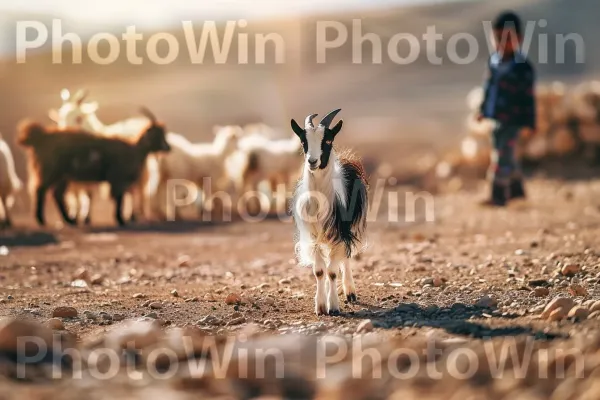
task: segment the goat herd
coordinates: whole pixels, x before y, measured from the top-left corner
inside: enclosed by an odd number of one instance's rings
[[[80,222],[90,224],[91,199],[104,201],[108,190],[116,206],[115,218],[120,225],[126,224],[123,202],[127,196],[131,199],[131,219],[167,219],[168,215],[170,181],[177,180],[195,186],[204,197],[201,206],[210,211],[214,204],[205,194],[218,191],[230,195],[231,204],[237,205],[244,192],[258,191],[258,184],[264,181],[270,183],[271,197],[259,197],[259,207],[269,206],[279,185],[287,187],[298,175],[301,164],[301,142],[295,137],[277,138],[277,132],[262,123],[244,126],[219,126],[214,128],[214,140],[209,143],[192,143],[183,135],[167,131],[149,110],[142,109],[143,117],[135,117],[107,126],[96,115],[98,103],[86,101],[87,92],[80,91],[72,95],[66,88],[61,93],[63,103],[58,110],[50,110],[49,116],[57,125],[49,127],[33,122],[22,122],[18,128],[17,143],[26,150],[28,157],[28,191],[36,207],[35,216],[40,225],[45,225],[44,208],[46,193],[50,188],[64,222],[74,225]],[[14,196],[23,186],[15,171],[14,162],[8,145],[0,139],[0,213],[4,225],[11,225],[9,211],[14,201]]]

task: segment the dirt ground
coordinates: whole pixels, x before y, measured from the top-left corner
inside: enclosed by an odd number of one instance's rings
[[[196,326],[211,335],[230,335],[250,328],[272,334],[339,334],[352,337],[363,320],[370,319],[374,333],[385,338],[419,338],[434,334],[440,337],[466,339],[467,343],[483,338],[526,337],[559,343],[578,333],[598,333],[598,317],[580,321],[569,319],[554,323],[538,318],[550,300],[561,294],[587,306],[599,299],[600,253],[596,253],[600,238],[600,181],[562,182],[538,179],[528,182],[529,201],[516,203],[505,209],[488,209],[477,205],[484,192],[464,192],[433,197],[433,221],[427,222],[424,204],[418,205],[416,222],[405,220],[404,192],[386,191],[400,198],[399,222],[389,221],[389,204],[386,200],[368,228],[369,242],[365,253],[353,263],[359,303],[341,305],[342,316],[320,317],[314,316],[314,279],[310,270],[296,266],[293,251],[293,224],[273,217],[258,223],[241,222],[212,224],[189,221],[164,224],[144,224],[123,229],[108,227],[38,229],[28,217],[15,218],[16,228],[0,233],[0,317],[16,317],[46,322],[58,306],[74,306],[79,316],[63,319],[65,330],[83,340],[108,332],[129,320],[147,316],[168,327]],[[575,276],[567,277],[557,271],[567,265],[577,266]],[[240,296],[234,305],[225,303],[229,295]],[[536,287],[547,287],[549,292],[536,293]]]

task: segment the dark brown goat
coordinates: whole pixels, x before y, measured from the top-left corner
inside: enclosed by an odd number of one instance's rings
[[[84,131],[78,128],[60,129],[53,127],[46,127],[34,122],[25,122],[20,125],[17,142],[28,150],[29,168],[30,179],[35,182],[36,204],[36,219],[41,226],[45,224],[44,211],[45,193],[53,187],[55,200],[65,222],[75,226],[77,219],[69,217],[64,197],[69,182],[108,182],[111,187],[111,196],[116,203],[116,219],[120,226],[126,224],[123,215],[123,198],[125,193],[139,178],[149,153],[169,151],[170,147],[165,138],[166,134],[164,125],[157,122],[148,110],[143,111],[150,120],[150,124],[140,135],[139,139],[133,143],[117,138],[109,138]]]

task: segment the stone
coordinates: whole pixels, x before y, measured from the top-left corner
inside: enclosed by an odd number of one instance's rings
[[[53,317],[64,318],[73,318],[78,316],[78,312],[75,308],[66,306],[62,306],[54,309],[52,315]]]
[[[587,294],[587,290],[582,286],[578,284],[571,284],[569,287],[569,292],[572,296],[576,297],[579,296],[586,296]]]
[[[46,326],[53,330],[64,330],[65,328],[63,323],[61,319],[57,318],[51,318],[46,322]]]
[[[557,297],[548,303],[541,315],[541,319],[548,319],[553,311],[559,308],[563,309],[566,317],[566,315],[574,305],[574,301],[570,298],[564,297]]]
[[[564,276],[569,276],[567,277],[573,276],[580,271],[580,268],[578,264],[568,263],[570,264],[565,264],[561,269],[560,273]]]
[[[480,307],[491,308],[498,306],[497,305],[497,300],[489,296],[485,295],[476,302],[476,305]]]
[[[135,299],[142,299],[146,298],[146,295],[142,293],[135,293],[132,297]]]
[[[369,319],[365,319],[359,323],[356,329],[356,333],[367,333],[373,331],[374,327],[373,322]]]
[[[152,309],[161,309],[165,306],[160,302],[153,302],[149,304],[149,307]]]
[[[242,299],[240,295],[235,293],[231,293],[226,297],[225,302],[226,304],[231,305],[237,304],[241,303]]]
[[[569,311],[567,317],[570,318],[574,318],[574,319],[579,321],[588,318],[589,314],[590,314],[589,310],[584,307],[579,306],[575,306]]]
[[[534,289],[534,293],[536,297],[544,297],[548,296],[550,292],[548,288],[546,287],[537,287]]]

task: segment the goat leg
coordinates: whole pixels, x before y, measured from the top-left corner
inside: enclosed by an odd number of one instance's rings
[[[74,218],[69,215],[68,209],[65,202],[65,194],[67,190],[68,185],[68,181],[62,181],[55,186],[54,191],[54,198],[57,205],[64,221],[70,225],[74,226],[77,225],[77,218]]]
[[[44,186],[39,186],[36,190],[36,219],[39,225],[44,227],[45,223],[44,209],[45,207],[45,200],[47,188]]]
[[[115,217],[117,221],[119,226],[125,226],[126,224],[123,214],[124,193],[113,193],[113,198],[116,204],[116,206]]]

